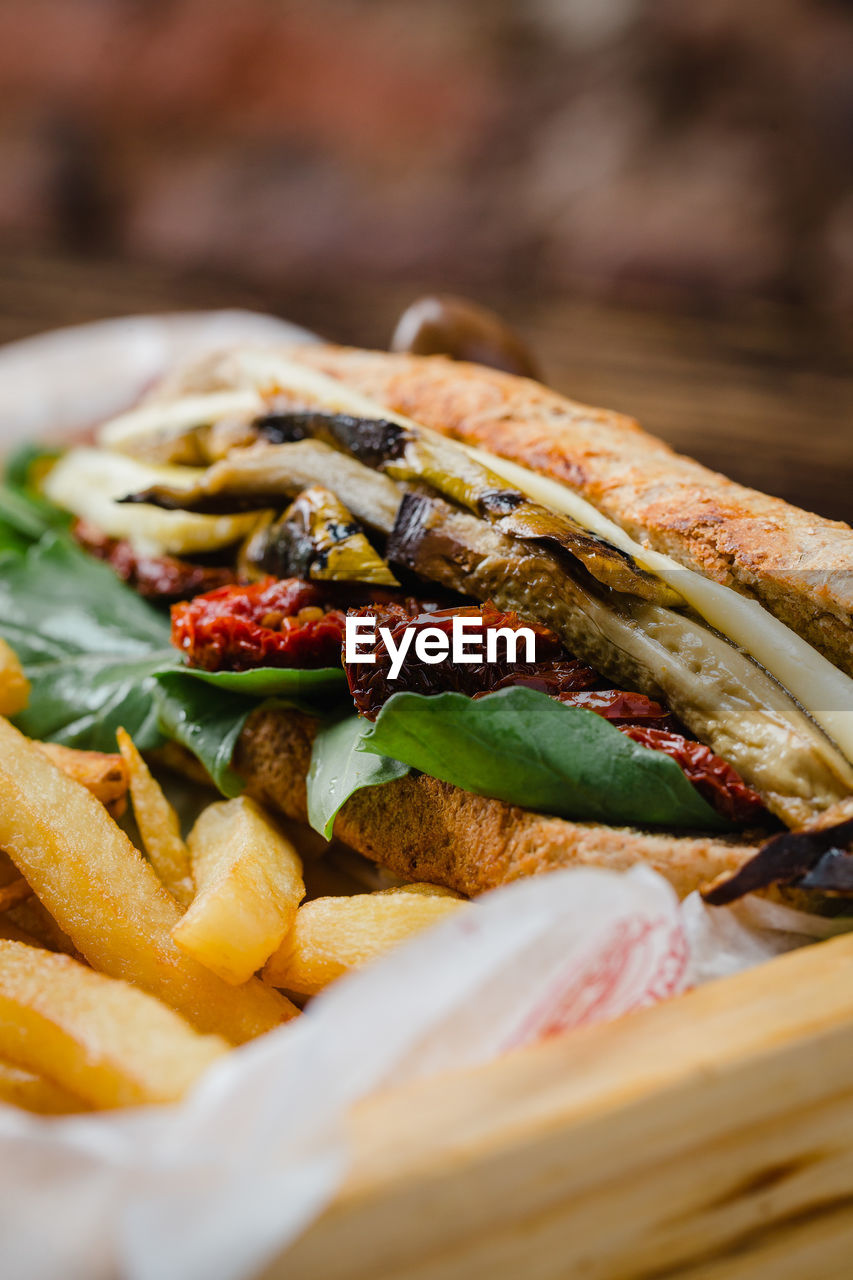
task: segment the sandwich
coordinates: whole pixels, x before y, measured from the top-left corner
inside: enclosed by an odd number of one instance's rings
[[[241,791],[400,876],[473,896],[517,877],[578,865],[624,869],[643,862],[663,874],[681,896],[700,888],[712,904],[768,891],[823,910],[842,911],[853,882],[853,530],[739,485],[670,450],[626,417],[575,403],[528,378],[445,358],[308,344],[287,349],[241,347],[176,370],[132,409],[99,427],[92,439],[60,452],[32,450],[12,461],[0,499],[0,535],[30,544],[0,559],[0,633],[22,656],[34,695],[20,723],[26,733],[104,751],[122,723],[140,744],[185,769],[194,760],[226,795]]]

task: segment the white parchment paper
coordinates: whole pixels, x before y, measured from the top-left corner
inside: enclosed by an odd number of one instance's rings
[[[0,1230],[4,1277],[26,1280],[95,1280],[117,1274],[139,1280],[232,1280],[251,1275],[300,1231],[333,1195],[347,1165],[343,1118],[352,1102],[387,1083],[397,1084],[447,1068],[472,1065],[577,1024],[612,1017],[682,990],[688,978],[687,942],[677,898],[663,879],[642,868],[626,875],[594,870],[567,871],[514,884],[493,893],[374,965],[336,984],[298,1020],[218,1063],[183,1106],[67,1119],[42,1119],[0,1107]]]
[[[334,1195],[347,1169],[345,1118],[353,1102],[376,1090],[447,1069],[477,1064],[577,1025],[616,1017],[834,931],[835,925],[755,900],[724,910],[706,908],[696,894],[681,905],[664,879],[644,867],[625,874],[582,868],[508,885],[329,990],[300,1019],[217,1063],[182,1106],[61,1119],[38,1118],[0,1105],[0,1275],[6,1280],[244,1280],[285,1249]],[[175,360],[244,339],[294,337],[293,328],[271,318],[231,312],[192,317],[141,317],[47,335],[0,351],[0,448],[22,438],[77,430],[130,403]]]

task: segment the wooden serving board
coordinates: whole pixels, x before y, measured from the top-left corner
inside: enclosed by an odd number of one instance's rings
[[[610,1024],[582,1029],[505,1057],[486,1068],[445,1076],[377,1096],[360,1105],[352,1119],[353,1166],[339,1197],[301,1240],[266,1275],[271,1280],[416,1280],[633,1280],[681,1276],[696,1280],[848,1280],[853,1274],[853,934],[809,947]]]

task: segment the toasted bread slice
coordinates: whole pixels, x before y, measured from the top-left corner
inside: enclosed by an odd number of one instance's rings
[[[344,844],[406,879],[438,883],[471,897],[523,876],[574,866],[598,866],[620,871],[643,862],[662,874],[682,897],[723,873],[735,871],[756,852],[756,845],[710,836],[674,836],[549,817],[471,793],[425,775],[410,776],[356,793],[341,809],[333,832]],[[311,717],[292,711],[262,708],[252,714],[239,742],[234,764],[248,782],[248,793],[290,819],[305,822],[307,817],[305,782],[316,724]]]

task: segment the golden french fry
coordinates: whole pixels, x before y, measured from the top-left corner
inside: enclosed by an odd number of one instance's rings
[[[80,750],[55,743],[38,742],[40,749],[64,772],[79,782],[110,810],[114,817],[120,817],[123,812],[129,777],[127,765],[120,754]]]
[[[26,708],[29,699],[30,686],[16,653],[4,640],[0,638],[0,714],[8,716],[15,715]]]
[[[79,959],[80,955],[70,938],[60,927],[36,896],[32,895],[20,904],[7,910],[0,918],[0,935],[15,940],[25,941],[48,950],[67,954]]]
[[[232,987],[179,950],[170,936],[180,917],[180,908],[158,879],[155,872],[92,794],[57,768],[38,747],[0,717],[0,846],[6,850],[50,913],[89,963],[109,976],[126,979],[178,1010],[201,1031],[217,1032],[233,1043],[242,1043],[299,1013],[295,1006],[255,978],[240,988]]]
[[[460,894],[453,890],[443,886],[422,882],[415,882],[396,886],[392,886],[375,892],[386,895],[405,894],[413,894],[418,896],[451,898],[458,900],[464,900]]]
[[[91,1110],[89,1104],[44,1077],[0,1061],[0,1101],[37,1114],[52,1115],[67,1114]]]
[[[171,933],[178,946],[228,982],[238,984],[250,978],[276,950],[292,926],[299,903],[305,895],[301,859],[291,843],[254,800],[243,797],[212,804],[201,813],[188,839],[197,896]]]
[[[300,907],[291,931],[264,969],[265,981],[300,994],[313,995],[347,972],[362,965],[457,911],[468,909],[471,904],[441,895],[380,891],[371,894],[314,899]]]
[[[0,1054],[5,1060],[49,1079],[94,1106],[104,1108],[147,1103],[178,1101],[209,1065],[229,1049],[219,1036],[201,1035],[165,1004],[127,983],[96,972],[73,959],[10,941],[0,941]]]
[[[194,891],[189,852],[181,836],[178,816],[155,779],[129,735],[123,728],[119,728],[116,735],[121,755],[128,771],[134,814],[145,851],[151,864],[165,887],[181,905],[186,906],[193,900]]]
[[[6,854],[0,851],[0,914],[4,913],[11,908],[24,901],[32,895],[32,891],[14,863]]]

